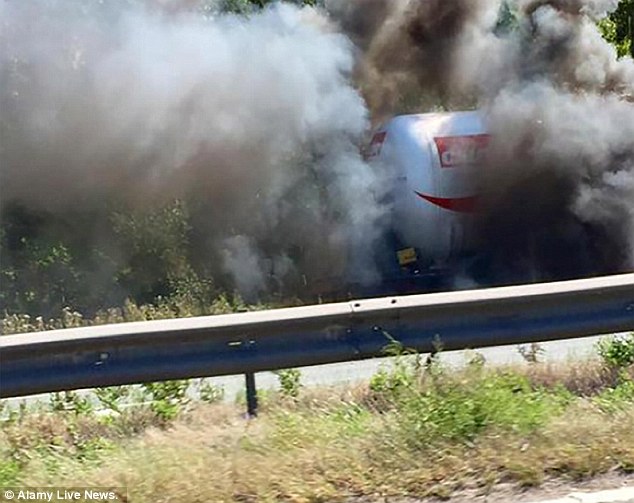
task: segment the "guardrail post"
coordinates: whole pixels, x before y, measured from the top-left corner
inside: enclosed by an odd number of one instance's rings
[[[247,415],[249,418],[253,418],[257,416],[257,410],[258,406],[256,385],[255,380],[255,373],[245,373],[246,392],[247,410]]]

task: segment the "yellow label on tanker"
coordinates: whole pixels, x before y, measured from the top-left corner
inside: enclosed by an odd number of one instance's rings
[[[417,256],[416,252],[414,248],[406,248],[397,252],[398,261],[401,266],[407,265],[413,263],[417,261]]]

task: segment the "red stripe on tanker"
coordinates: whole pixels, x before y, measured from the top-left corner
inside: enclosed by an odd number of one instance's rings
[[[421,192],[415,192],[419,197],[441,208],[453,211],[465,213],[470,213],[474,211],[477,203],[477,197],[445,198],[436,197],[420,193]]]

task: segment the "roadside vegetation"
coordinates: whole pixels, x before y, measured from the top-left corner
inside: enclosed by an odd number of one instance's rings
[[[154,303],[143,304],[139,305],[133,301],[127,299],[122,307],[105,309],[97,311],[92,318],[86,317],[81,313],[68,307],[62,308],[60,317],[50,318],[45,318],[41,316],[34,317],[28,314],[10,314],[6,313],[0,321],[0,335],[7,335],[40,331],[139,321],[146,321],[187,317],[225,314],[276,307],[276,304],[247,304],[237,295],[230,296],[222,294],[206,303],[190,303],[177,298],[164,299],[160,298]]]
[[[552,479],[578,481],[604,473],[634,473],[634,336],[607,339],[598,345],[598,359],[554,365],[539,362],[532,350],[524,366],[491,367],[475,352],[463,369],[451,369],[436,361],[427,364],[392,341],[389,352],[398,354],[364,386],[306,390],[301,384],[301,374],[295,370],[279,371],[279,390],[260,394],[260,417],[248,421],[244,416],[244,403],[226,404],[221,390],[195,380],[98,389],[92,401],[75,393],[54,393],[49,404],[6,410],[0,431],[0,485],[91,485],[127,487],[130,502],[180,501],[343,501],[351,497],[407,496],[448,498],[460,493],[486,494],[503,482],[520,491]],[[200,388],[195,401],[187,390],[193,386]],[[131,401],[144,404],[132,407],[122,406]]]

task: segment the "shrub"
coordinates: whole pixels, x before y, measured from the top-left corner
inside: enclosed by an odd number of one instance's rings
[[[150,397],[152,401],[150,406],[153,412],[160,418],[166,421],[174,420],[184,406],[190,402],[187,394],[190,384],[190,380],[174,380],[159,382],[145,383],[141,386]]]
[[[301,386],[301,372],[297,369],[285,369],[276,371],[275,374],[277,375],[280,386],[280,391],[283,396],[291,398],[298,398]]]
[[[597,346],[599,355],[606,364],[617,369],[623,369],[634,364],[634,335],[630,334],[625,336],[617,336],[600,340]]]
[[[605,412],[612,413],[627,409],[634,401],[634,382],[625,375],[621,375],[620,381],[615,387],[605,389],[594,398],[594,402]]]
[[[66,391],[62,392],[56,392],[51,394],[49,399],[51,410],[58,412],[72,412],[76,414],[89,414],[93,412],[93,408],[92,404],[88,398],[73,391]]]
[[[488,428],[497,428],[521,432],[529,432],[540,426],[552,416],[561,413],[573,397],[564,387],[553,390],[533,386],[527,377],[511,371],[495,371],[486,369],[480,360],[459,373],[448,371],[435,359],[431,365],[421,367],[418,355],[400,355],[396,356],[392,369],[382,369],[371,378],[370,389],[376,401],[392,414],[395,419],[399,432],[408,444],[419,447],[446,440],[468,442]]]
[[[490,427],[521,432],[529,432],[542,425],[550,417],[561,412],[570,400],[570,394],[562,390],[554,393],[541,389],[534,389],[526,377],[508,372],[484,371],[471,371],[461,379],[453,377],[445,373],[434,376],[431,382],[423,384],[418,394],[412,394],[399,404],[399,415],[401,425],[411,441],[418,445],[438,440],[471,441],[484,430]]]
[[[125,399],[129,397],[132,389],[130,386],[111,386],[109,387],[102,387],[94,389],[94,393],[99,402],[105,409],[120,413],[121,411],[121,402]]]

